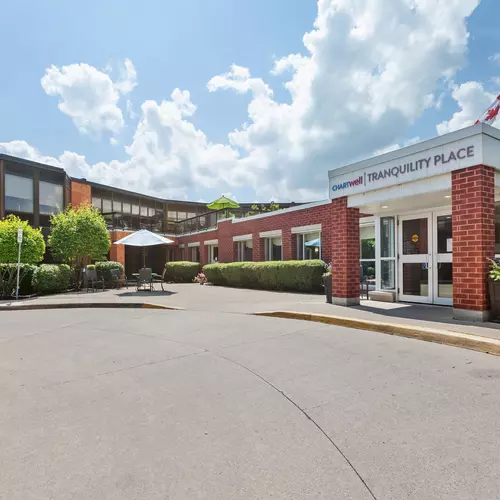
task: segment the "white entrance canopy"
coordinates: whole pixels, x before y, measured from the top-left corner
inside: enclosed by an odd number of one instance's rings
[[[116,245],[123,245],[140,247],[144,247],[165,244],[169,244],[174,243],[174,241],[155,233],[151,232],[147,230],[140,230],[129,235],[113,243]]]

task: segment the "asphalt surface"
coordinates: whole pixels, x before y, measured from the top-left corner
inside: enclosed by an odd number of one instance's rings
[[[11,500],[76,500],[269,499],[415,499],[500,500],[500,468],[498,462],[500,427],[500,358],[454,348],[370,332],[289,320],[202,311],[101,310],[4,311],[0,317],[0,498]]]

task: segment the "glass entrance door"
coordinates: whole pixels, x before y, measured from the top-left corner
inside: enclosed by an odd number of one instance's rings
[[[405,301],[428,303],[433,301],[432,258],[432,219],[431,214],[420,214],[411,216],[403,216],[399,218],[399,299]]]
[[[435,271],[433,274],[433,292],[434,290],[433,302],[437,304],[448,305],[453,305],[452,260],[452,217],[448,210],[444,212],[437,212],[433,213],[434,236],[433,241],[433,258]]]

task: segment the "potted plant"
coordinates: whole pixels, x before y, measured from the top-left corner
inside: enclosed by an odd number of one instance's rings
[[[332,265],[331,263],[326,266],[325,274],[324,272],[323,277],[323,283],[325,291],[326,298],[326,302],[331,304],[332,302]]]
[[[200,272],[193,280],[193,282],[198,283],[201,285],[203,285],[207,283],[208,281],[204,273],[202,272]]]
[[[490,306],[493,317],[500,317],[500,264],[493,260],[489,259],[491,263],[491,268],[489,272],[489,288]]]

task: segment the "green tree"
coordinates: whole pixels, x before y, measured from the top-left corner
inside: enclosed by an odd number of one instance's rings
[[[17,263],[18,257],[18,247],[17,238],[18,228],[23,228],[23,241],[21,247],[21,263],[34,264],[42,261],[45,253],[45,242],[40,229],[36,229],[30,226],[28,222],[22,220],[18,217],[14,215],[10,215],[0,221],[0,263]]]
[[[105,260],[111,244],[105,221],[100,212],[95,208],[89,205],[82,205],[77,207],[67,207],[65,211],[51,216],[51,228],[48,243],[54,258],[62,262],[70,264],[78,272],[91,260]]]

